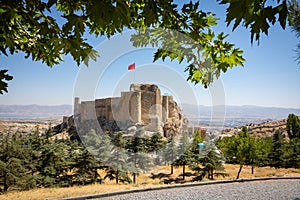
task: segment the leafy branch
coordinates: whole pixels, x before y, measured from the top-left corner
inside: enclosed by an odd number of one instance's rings
[[[124,29],[138,29],[141,33],[147,28],[153,29],[150,34],[151,38],[145,39],[132,40],[136,46],[149,44],[154,45],[162,44],[154,56],[154,60],[168,57],[172,60],[176,59],[181,63],[184,59],[189,63],[185,69],[188,73],[188,80],[196,84],[200,83],[207,86],[222,73],[235,66],[242,66],[245,60],[242,56],[243,52],[232,44],[225,41],[226,37],[224,33],[215,34],[212,30],[218,20],[213,13],[200,10],[200,1],[185,3],[180,10],[177,4],[170,0],[163,1],[151,0],[132,0],[128,1],[120,0],[109,1],[89,0],[66,0],[62,1],[54,0],[45,1],[41,0],[4,1],[0,3],[0,53],[6,55],[21,52],[25,52],[25,58],[31,57],[33,61],[40,61],[51,67],[64,61],[62,56],[70,54],[78,66],[83,61],[87,66],[90,59],[95,60],[99,56],[92,46],[86,42],[85,33],[109,38],[117,33],[122,33]],[[284,30],[288,19],[288,4],[286,0],[278,0],[270,3],[266,0],[246,0],[242,1],[230,0],[215,0],[221,4],[228,4],[226,20],[228,25],[233,22],[233,29],[240,25],[250,28],[252,44],[254,39],[258,41],[261,33],[268,34],[269,27],[278,21]],[[170,49],[163,45],[170,45],[167,40],[162,40],[161,30],[154,30],[159,28],[166,30],[172,30],[172,34],[178,32],[193,40],[188,42],[183,40],[179,41],[168,36],[170,40],[178,42]],[[3,87],[0,91],[5,91]]]
[[[133,35],[131,39],[134,46],[145,46],[149,44],[158,48],[158,49],[154,55],[154,61],[160,59],[164,60],[168,57],[171,60],[177,59],[180,64],[184,60],[189,62],[184,71],[188,72],[188,80],[195,84],[200,83],[206,87],[207,87],[213,82],[214,78],[219,78],[221,72],[226,72],[228,68],[231,68],[235,66],[243,66],[244,59],[242,56],[243,51],[228,42],[224,41],[227,36],[223,33],[216,35],[211,29],[211,27],[216,25],[217,18],[211,13],[207,13],[199,9],[199,2],[194,4],[192,2],[183,5],[180,12],[176,10],[176,6],[163,8],[162,10],[167,11],[167,17],[164,17],[164,12],[156,15],[162,15],[162,20],[155,24],[153,24],[151,28],[146,29],[146,27],[139,29],[137,34]],[[164,19],[168,19],[167,23]]]
[[[2,96],[3,92],[8,92],[7,88],[8,86],[7,82],[5,81],[9,81],[13,79],[13,77],[7,74],[8,70],[0,70],[0,93]]]

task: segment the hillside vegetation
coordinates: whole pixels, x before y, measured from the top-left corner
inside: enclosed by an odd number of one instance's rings
[[[2,134],[0,138],[0,186],[2,193],[6,194],[15,191],[45,188],[73,187],[94,184],[106,185],[115,182],[116,185],[125,184],[127,189],[140,185],[184,183],[182,182],[222,179],[244,178],[250,175],[244,175],[245,168],[251,167],[246,173],[251,173],[250,177],[265,176],[272,176],[299,175],[300,161],[300,119],[292,114],[288,116],[286,124],[286,138],[278,131],[271,137],[261,138],[249,133],[246,126],[237,134],[231,137],[224,137],[220,139],[202,138],[200,131],[191,135],[184,133],[165,138],[158,133],[146,138],[143,132],[137,131],[130,137],[125,136],[123,132],[100,134],[92,129],[81,138],[85,140],[84,146],[77,138],[61,137],[62,132],[58,135],[50,129],[41,134],[38,129],[30,134],[25,135],[18,132]],[[291,168],[291,170],[282,171],[278,168]],[[261,167],[266,167],[262,170],[269,173],[261,173]],[[266,171],[269,169],[278,169],[274,171]]]

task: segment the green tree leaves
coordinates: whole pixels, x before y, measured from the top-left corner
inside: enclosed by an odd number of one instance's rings
[[[215,78],[219,78],[220,74],[235,66],[242,66],[245,60],[242,56],[243,52],[239,48],[235,48],[233,44],[225,41],[227,36],[223,33],[215,34],[212,29],[215,26],[218,19],[213,13],[204,11],[200,9],[199,2],[194,3],[190,2],[183,5],[181,9],[176,5],[171,8],[165,8],[163,4],[161,10],[168,9],[169,13],[167,17],[163,18],[150,26],[152,27],[147,29],[146,28],[138,29],[138,33],[132,36],[131,40],[134,46],[142,47],[148,45],[158,48],[158,49],[154,55],[154,61],[160,59],[164,60],[168,57],[171,61],[176,59],[180,64],[184,59],[188,64],[185,68],[185,72],[188,72],[188,80],[196,84],[200,83],[206,87],[207,87],[212,83]]]
[[[73,13],[73,8],[69,7],[69,15],[65,15],[67,22],[61,26],[51,12],[52,9],[60,10],[64,1],[50,1],[46,2],[38,0],[31,1],[14,1],[2,2],[0,5],[0,28],[0,52],[5,55],[21,52],[25,52],[25,59],[30,57],[34,61],[41,61],[51,67],[63,61],[62,55],[66,55],[70,53],[78,65],[87,58],[95,59],[96,52],[92,48],[84,39],[83,35],[86,25],[87,18],[84,16],[78,16]],[[1,84],[0,87],[0,91],[7,91],[7,85]],[[83,2],[77,0],[77,5],[81,5]],[[1,80],[5,79],[1,76]]]
[[[272,141],[273,139],[271,147],[272,148],[268,155],[268,157],[270,160],[270,166],[277,168],[281,167],[283,162],[283,156],[284,150],[283,152],[284,139],[282,135],[281,135],[278,130],[273,136]]]
[[[8,70],[0,70],[0,93],[2,96],[3,92],[8,92],[7,87],[8,89],[8,85],[6,81],[9,81],[13,79],[13,77],[7,74]]]
[[[237,179],[238,179],[243,166],[247,164],[254,166],[255,162],[258,158],[259,153],[258,149],[260,148],[259,143],[259,141],[254,137],[247,133],[247,129],[245,126],[242,131],[237,135],[227,138],[222,139],[217,145],[224,154],[227,161],[235,163],[240,165],[240,167],[239,171],[237,175]]]
[[[289,114],[286,125],[287,132],[290,139],[292,139],[296,138],[300,139],[300,121],[299,117],[294,114]]]
[[[290,26],[291,26],[293,31],[296,32],[296,37],[300,38],[300,5],[299,1],[295,0],[290,0],[288,4],[288,13]],[[299,65],[300,63],[300,43],[298,43],[297,47],[297,51],[298,55],[297,55],[296,59],[298,62]]]
[[[60,1],[50,0],[46,1],[34,0],[31,1],[8,1],[0,3],[0,34],[0,52],[5,55],[16,53],[20,51],[25,53],[26,58],[30,57],[34,61],[41,61],[50,67],[63,61],[63,56],[70,54],[78,65],[83,61],[87,66],[90,59],[96,60],[98,54],[86,40],[85,34],[91,34],[97,36],[104,36],[109,38],[116,33],[121,33],[125,29],[136,29],[143,32],[146,28],[154,29],[153,33],[147,35],[141,39],[134,36],[132,40],[135,46],[156,45],[161,44],[154,56],[154,61],[160,58],[164,59],[168,57],[172,60],[176,59],[180,64],[184,59],[189,64],[184,68],[188,75],[188,80],[196,84],[200,83],[206,87],[228,69],[237,66],[244,66],[243,51],[226,41],[226,35],[214,33],[213,28],[217,23],[218,18],[212,13],[201,10],[200,1],[184,3],[181,7],[172,0],[164,1],[148,0],[150,1],[139,0],[125,1],[121,0],[111,1],[100,1],[96,0],[86,1],[81,0],[71,1]],[[247,0],[243,1],[229,0],[216,0],[221,4],[228,4],[226,20],[228,25],[233,22],[233,29],[240,25],[250,28],[252,43],[254,39],[258,41],[261,33],[267,34],[271,25],[279,22],[282,28],[286,28],[287,17],[290,12],[290,22],[295,29],[299,17],[293,3],[288,7],[286,0],[278,0],[276,4],[265,0]],[[166,32],[173,31],[173,35],[162,40],[161,32],[160,28]],[[180,33],[190,39],[186,41],[179,40],[175,33]],[[0,91],[6,91],[6,84],[0,84]]]
[[[6,191],[11,188],[17,189],[21,188],[22,189],[29,189],[34,185],[31,178],[29,169],[27,168],[28,162],[27,156],[29,155],[30,149],[26,145],[25,141],[19,133],[14,134],[5,134],[1,135],[0,140],[0,186],[1,184],[0,190]]]
[[[292,167],[296,168],[300,166],[300,161],[299,152],[300,150],[299,135],[297,135],[299,127],[299,117],[293,114],[289,114],[287,122],[287,132],[290,138],[284,138],[282,134],[278,130],[274,133],[272,138],[258,138],[253,135],[248,135],[246,127],[237,135],[230,137],[225,137],[219,140],[217,143],[218,148],[223,152],[227,163],[238,164],[241,166],[240,171],[244,165],[252,165],[252,174],[253,172],[253,166],[270,166],[278,168],[283,167],[288,168]]]
[[[242,1],[230,0],[216,0],[221,4],[229,4],[226,11],[227,13],[226,18],[227,26],[233,21],[233,30],[237,28],[241,24],[247,28],[250,28],[251,36],[251,43],[253,43],[253,40],[259,41],[261,32],[268,35],[268,31],[271,25],[273,25],[277,22],[279,22],[282,28],[285,29],[286,25],[288,11],[288,7],[286,1],[287,0],[278,0],[276,5],[272,2],[265,0],[246,0]]]
[[[210,27],[216,25],[217,18],[211,13],[200,10],[200,4],[191,2],[184,4],[181,9],[172,1],[145,1],[141,0],[127,1],[118,0],[114,2],[110,1],[51,1],[45,2],[38,0],[34,0],[26,3],[23,1],[2,3],[0,8],[1,28],[0,50],[5,55],[16,53],[20,51],[24,52],[27,58],[31,57],[33,61],[40,61],[45,62],[48,66],[52,66],[63,61],[63,55],[70,54],[78,65],[83,61],[87,66],[89,59],[95,60],[98,55],[86,41],[84,37],[86,33],[109,37],[117,33],[121,33],[125,28],[143,29],[149,27],[156,29],[158,27],[173,30],[192,38],[202,49],[197,49],[198,52],[205,51],[212,53],[218,49],[223,52],[221,42],[215,49],[213,43],[213,34],[209,34]],[[198,66],[193,64],[201,73],[194,70],[188,71],[197,75],[190,74],[189,80],[195,83],[202,83],[208,85],[213,81],[212,77],[220,75],[220,70],[224,71],[228,67],[236,66],[241,64],[232,59],[222,62],[222,66],[217,65],[210,70],[203,70],[199,67],[201,63],[199,58],[193,57],[193,46],[185,47],[185,43],[180,43],[176,46],[181,50],[175,53],[164,48],[155,54],[155,59],[169,57],[172,59],[177,59],[180,63],[184,58],[189,62],[195,63],[198,62]],[[238,58],[242,54],[233,54],[227,49],[228,53],[224,53],[224,58],[228,54]],[[216,59],[219,53],[216,53],[212,62],[219,62],[222,58]],[[137,46],[146,44],[142,42]],[[54,15],[51,11],[55,11]],[[57,17],[61,14],[62,17]]]

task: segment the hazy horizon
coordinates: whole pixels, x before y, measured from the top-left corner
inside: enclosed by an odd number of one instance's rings
[[[275,108],[292,109],[299,109],[300,111],[300,107],[279,107],[273,106],[255,105],[226,105],[228,104],[222,105],[210,105],[196,104],[182,103],[180,104],[187,105],[196,106],[211,107],[215,106],[216,107],[220,106],[231,107],[253,107],[270,108]],[[75,105],[73,104],[0,104],[0,106],[45,106],[49,107],[54,106],[52,107],[59,106],[69,106],[73,107]]]

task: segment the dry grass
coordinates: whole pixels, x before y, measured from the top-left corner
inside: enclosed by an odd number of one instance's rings
[[[115,184],[114,181],[107,181],[103,184],[95,184],[84,186],[77,186],[65,188],[49,188],[35,189],[28,191],[12,191],[2,195],[0,195],[0,199],[5,200],[12,200],[10,199],[19,200],[29,200],[52,199],[75,196],[79,196],[91,194],[111,192],[116,191],[120,191],[133,189],[150,187],[154,187],[162,185],[162,179],[157,178],[155,179],[150,178],[151,176],[151,171],[147,174],[142,174],[137,177],[137,184]],[[272,176],[276,177],[285,176],[300,176],[300,169],[276,169],[268,167],[258,168],[254,168],[254,174],[252,175],[250,166],[244,166],[239,178],[269,177]],[[170,176],[170,166],[160,166],[153,169],[152,173],[163,175],[171,179],[176,179],[182,172],[182,168],[174,168],[174,174]],[[221,177],[214,177],[218,180],[231,179],[235,179],[238,171],[239,166],[226,164],[225,167],[225,172],[229,174],[226,178]],[[191,177],[187,177],[187,181],[191,179]],[[192,172],[187,169],[186,172]]]
[[[273,177],[292,176],[300,176],[300,169],[296,169],[292,168],[286,169],[282,168],[278,169],[268,167],[264,167],[254,168],[254,174],[251,174],[251,166],[244,166],[241,172],[240,177],[241,178],[247,178],[266,177]],[[230,175],[224,179],[234,179],[236,178],[239,167],[240,166],[236,165],[225,164],[226,173],[227,173]]]
[[[81,186],[77,186],[65,188],[51,188],[35,189],[28,191],[14,192],[10,192],[6,194],[0,196],[0,199],[5,200],[28,200],[53,199],[66,197],[79,196],[91,194],[104,193],[116,191],[120,191],[133,189],[149,187],[151,185],[140,185],[136,186],[131,184],[126,185],[126,184],[92,184],[93,185]]]

